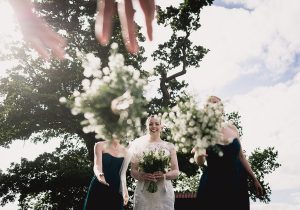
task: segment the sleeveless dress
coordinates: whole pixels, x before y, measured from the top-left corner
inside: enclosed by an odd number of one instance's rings
[[[243,167],[238,157],[240,151],[241,145],[236,137],[230,144],[226,145],[218,145],[223,152],[223,156],[221,157],[215,152],[210,148],[207,149],[207,166],[204,170],[202,176],[201,176],[197,194],[197,200],[199,209],[204,210],[218,210],[222,209],[235,210],[249,210],[250,208],[248,191],[247,178],[246,172]]]
[[[106,182],[109,183],[109,186],[103,184],[99,182],[95,175],[90,183],[84,205],[84,210],[123,210],[123,197],[121,191],[122,187],[121,180],[121,174],[122,166],[124,161],[124,157],[115,157],[108,153],[102,153],[102,162],[103,172],[105,175]]]
[[[162,180],[157,183],[158,189],[155,193],[151,193],[147,191],[147,186],[148,188],[149,182],[147,181],[137,181],[136,187],[134,193],[133,206],[133,210],[174,210],[175,196],[173,186],[171,180]],[[157,149],[161,149],[165,150],[166,154],[170,154],[171,149],[174,149],[174,145],[164,141],[159,142],[149,143],[143,146],[143,150],[138,153],[133,155],[132,161],[137,161],[141,154],[145,151],[153,150]]]

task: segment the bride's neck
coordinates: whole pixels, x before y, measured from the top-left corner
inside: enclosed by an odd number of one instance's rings
[[[161,134],[151,134],[150,137],[150,142],[159,141],[161,140],[160,135]]]

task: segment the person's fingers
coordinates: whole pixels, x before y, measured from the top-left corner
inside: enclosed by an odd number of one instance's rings
[[[112,18],[114,14],[115,8],[115,1],[113,0],[98,0],[97,5],[98,11],[97,11],[95,27],[95,31],[96,37],[100,43],[100,44],[105,45],[107,45],[109,42],[111,34],[112,22]]]
[[[35,39],[26,40],[32,48],[36,50],[41,57],[47,60],[51,59],[50,58],[50,53],[49,51],[41,41],[41,40],[37,38],[33,38]]]
[[[155,11],[155,0],[139,0],[140,4],[145,16],[145,20],[146,24],[147,32],[149,40],[152,40],[153,38],[153,32],[152,23],[154,19]]]
[[[130,0],[123,0],[118,3],[118,11],[121,23],[123,38],[128,51],[132,53],[137,53],[138,51],[138,44],[136,38],[136,26],[134,20],[134,16],[135,10],[134,12],[132,1]]]
[[[24,40],[29,43],[31,47],[35,49],[41,56],[42,57],[48,60],[50,57],[50,49],[54,56],[60,59],[63,59],[65,54],[64,48],[66,44],[65,40],[61,36],[51,29],[49,25],[42,19],[35,16],[29,24],[22,23],[24,24],[20,25],[22,26],[22,31],[24,36]]]
[[[57,34],[52,32],[53,33],[49,33],[48,40],[46,40],[44,41],[47,47],[49,47],[51,50],[53,55],[58,58],[60,59],[64,59],[65,54],[65,50],[64,49],[66,45],[65,40]]]

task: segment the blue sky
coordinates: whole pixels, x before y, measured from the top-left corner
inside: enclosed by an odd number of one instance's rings
[[[205,100],[207,96],[214,94],[223,98],[227,111],[239,111],[242,117],[242,124],[244,131],[242,142],[243,149],[249,153],[258,147],[265,148],[272,145],[279,151],[279,161],[282,165],[277,171],[267,177],[273,192],[271,202],[267,204],[257,202],[251,204],[251,210],[291,210],[300,209],[300,154],[299,150],[300,146],[299,136],[300,124],[300,115],[299,111],[300,103],[299,95],[300,89],[300,0],[217,0],[212,6],[204,8],[201,15],[201,27],[192,37],[195,43],[199,44],[211,50],[203,60],[199,69],[192,69],[182,78],[189,82],[191,93],[196,94],[200,101]],[[10,161],[18,161],[20,156],[34,158],[40,152],[53,149],[56,145],[48,146],[19,142],[12,146],[11,152],[0,148],[1,154],[5,154],[6,160],[0,160],[0,168],[3,169],[8,166]],[[146,52],[149,56],[157,45],[168,38],[169,31],[154,24],[154,41],[145,43]],[[10,14],[9,9],[4,9],[0,6],[0,22],[1,28],[0,37],[7,37],[12,26],[3,27],[9,21],[1,16]],[[178,0],[156,1],[162,5],[178,4]],[[137,22],[143,24],[142,16],[137,11],[136,18]],[[155,65],[150,59],[145,66],[150,69]],[[0,62],[0,67],[4,68],[8,62]],[[13,207],[4,207],[0,210],[11,210]]]

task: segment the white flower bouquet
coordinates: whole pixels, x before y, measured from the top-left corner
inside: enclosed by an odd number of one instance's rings
[[[160,171],[164,173],[168,171],[170,167],[170,156],[166,154],[165,150],[161,149],[154,149],[156,150],[151,150],[144,152],[143,153],[140,158],[138,163],[139,171],[142,171],[146,173],[152,173]],[[157,190],[157,183],[153,181],[151,181],[148,186],[147,191],[151,193],[155,193]]]
[[[223,120],[223,108],[222,104],[217,104],[207,103],[201,110],[191,96],[186,102],[179,102],[167,113],[163,115],[164,120],[167,128],[169,128],[177,149],[179,151],[186,153],[191,151],[194,146],[199,154],[203,154],[205,150],[208,146],[212,146],[216,144],[220,138],[221,125]]]
[[[144,109],[146,100],[143,96],[144,88],[147,82],[147,78],[140,77],[140,72],[131,66],[126,66],[124,63],[124,58],[122,54],[117,53],[118,46],[115,42],[111,47],[111,54],[109,58],[108,66],[101,69],[101,60],[90,53],[85,55],[79,52],[77,57],[81,58],[84,71],[83,73],[85,77],[82,81],[82,91],[75,90],[72,96],[68,100],[64,97],[60,98],[61,103],[67,103],[71,109],[73,115],[83,114],[84,118],[85,118],[81,123],[83,127],[83,132],[87,133],[94,132],[97,138],[111,139],[112,137],[132,139],[141,134],[141,124],[140,119],[145,113]]]

